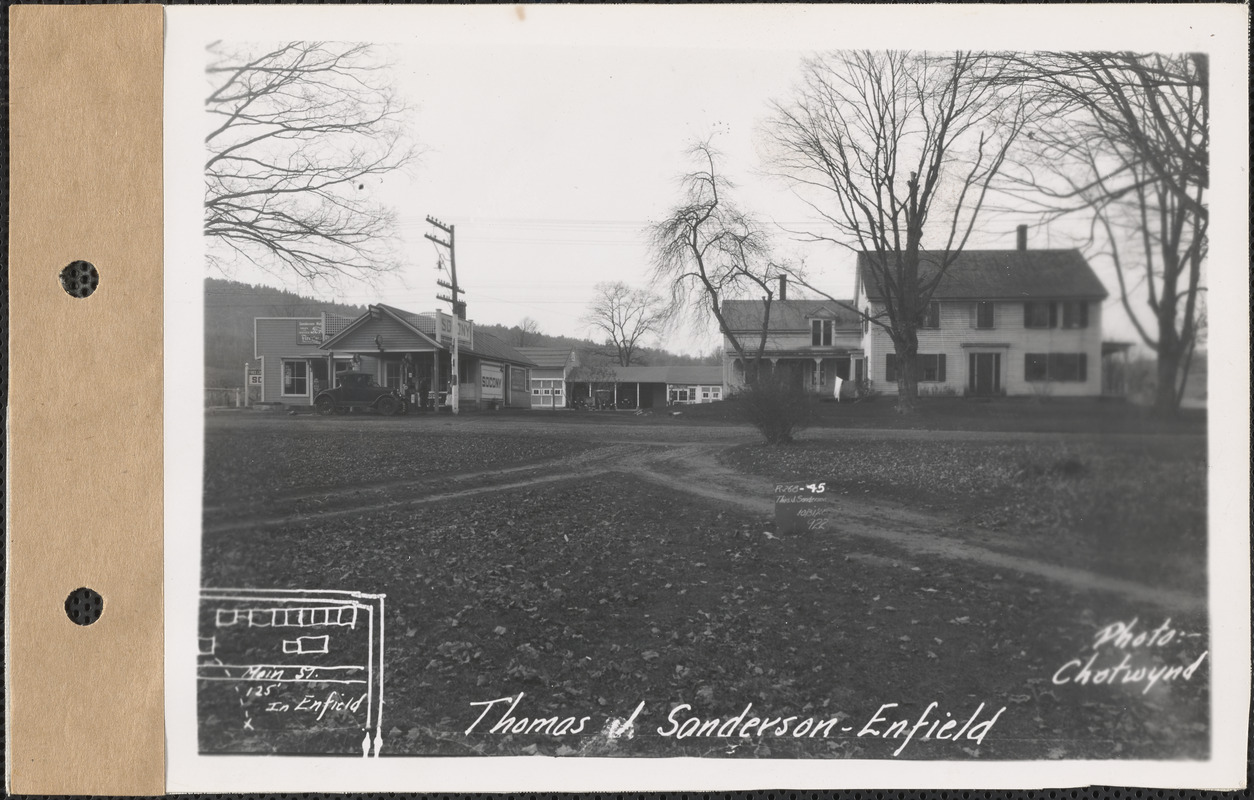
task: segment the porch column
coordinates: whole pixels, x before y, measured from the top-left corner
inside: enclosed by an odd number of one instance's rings
[[[433,407],[437,412],[439,409],[439,394],[440,380],[439,359],[440,351],[437,347],[433,352],[433,365],[432,382],[430,395],[433,399]]]
[[[613,384],[613,404],[614,410],[617,410],[617,392],[618,384],[616,380]]]
[[[639,410],[640,408],[640,384],[638,381],[636,384],[636,409]]]
[[[814,370],[812,384],[818,390],[822,388],[821,375],[821,371],[822,357],[814,357]]]

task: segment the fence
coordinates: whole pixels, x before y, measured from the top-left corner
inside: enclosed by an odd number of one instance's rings
[[[237,408],[242,406],[244,400],[243,389],[237,388],[205,387],[205,408]]]

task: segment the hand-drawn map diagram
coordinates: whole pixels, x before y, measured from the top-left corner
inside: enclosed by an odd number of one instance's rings
[[[203,589],[200,602],[197,675],[199,713],[202,720],[199,745],[201,754],[281,753],[313,753],[378,756],[382,741],[380,732],[383,689],[384,595],[348,591],[308,590]]]

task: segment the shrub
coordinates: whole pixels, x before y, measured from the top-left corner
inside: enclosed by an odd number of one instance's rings
[[[741,411],[745,419],[761,433],[769,445],[793,442],[793,435],[808,426],[813,415],[815,400],[801,389],[784,380],[772,377],[744,387],[738,394]]]

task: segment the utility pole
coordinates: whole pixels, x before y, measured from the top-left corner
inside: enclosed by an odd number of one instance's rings
[[[447,234],[447,241],[441,239],[437,236],[428,232],[424,237],[447,250],[449,255],[449,263],[450,281],[437,280],[438,285],[449,290],[449,295],[437,295],[437,299],[449,302],[452,308],[453,320],[450,378],[450,404],[453,415],[459,414],[459,350],[458,321],[465,318],[465,303],[458,298],[462,291],[458,286],[455,257],[455,226],[446,224],[431,216],[427,216],[425,221]],[[438,400],[438,386],[434,388]]]

